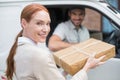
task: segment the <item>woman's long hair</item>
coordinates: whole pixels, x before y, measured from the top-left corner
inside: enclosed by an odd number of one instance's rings
[[[16,53],[17,45],[18,37],[21,37],[23,32],[23,29],[17,36],[13,45],[8,56],[7,61],[7,68],[6,72],[7,80],[12,80],[13,74],[15,70],[14,60],[14,56]],[[33,14],[39,11],[43,10],[47,12],[49,11],[43,6],[39,4],[34,3],[32,4],[31,4],[25,7],[22,12],[21,15],[21,21],[23,18],[28,22],[30,22],[31,19]]]
[[[12,78],[14,70],[14,56],[16,52],[17,45],[18,37],[21,37],[22,35],[22,30],[17,36],[13,45],[10,51],[10,53],[7,59],[7,68],[6,75],[8,78],[8,80],[12,80]]]

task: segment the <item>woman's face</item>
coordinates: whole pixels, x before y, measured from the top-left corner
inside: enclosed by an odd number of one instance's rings
[[[23,32],[23,36],[25,36],[33,40],[35,43],[40,42],[45,42],[47,36],[50,31],[50,17],[48,13],[44,11],[39,11],[33,14],[31,19],[30,22],[28,22],[24,19],[22,20]]]

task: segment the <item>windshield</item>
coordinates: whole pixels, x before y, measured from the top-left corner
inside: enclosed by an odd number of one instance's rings
[[[117,3],[119,2],[116,0],[117,1],[110,0],[106,0],[106,2],[107,2],[109,6],[108,7],[113,11],[120,14],[120,11],[118,7],[119,7]]]

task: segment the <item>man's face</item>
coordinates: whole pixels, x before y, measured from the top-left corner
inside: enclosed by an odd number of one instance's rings
[[[84,10],[78,9],[74,9],[69,12],[69,16],[73,24],[77,27],[79,27],[81,24],[84,18],[85,14]]]

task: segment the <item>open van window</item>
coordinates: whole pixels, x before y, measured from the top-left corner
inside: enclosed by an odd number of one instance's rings
[[[101,21],[103,21],[103,17],[106,17],[107,20],[111,22],[112,20],[112,23],[116,26],[113,26],[114,30],[115,28],[119,29],[119,25],[118,25],[106,14],[96,9],[91,7],[81,6],[76,6],[79,7],[85,7],[86,13],[85,20],[84,18],[83,25],[84,25],[91,31],[102,31],[100,32],[104,33],[104,30],[102,30],[103,28],[103,23],[105,23]],[[63,22],[67,20],[68,20],[68,10],[71,6],[72,7],[77,5],[66,5],[68,6],[61,5],[63,6],[58,6],[53,8],[52,6],[52,8],[48,8],[50,13],[52,22],[51,23],[51,30],[52,28],[51,33],[52,33],[57,25],[58,23]],[[107,28],[109,28],[108,26]],[[111,26],[111,23],[110,24]]]

